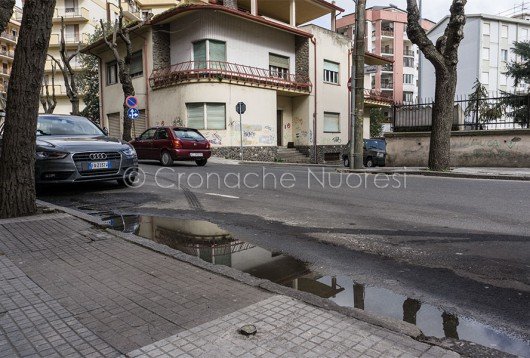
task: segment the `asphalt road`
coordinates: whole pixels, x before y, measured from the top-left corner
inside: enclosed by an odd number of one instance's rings
[[[232,232],[236,237],[273,251],[280,251],[309,263],[313,269],[325,275],[348,277],[367,286],[386,289],[396,294],[419,300],[460,316],[470,317],[530,340],[530,315],[528,311],[530,300],[530,186],[528,182],[420,177],[380,177],[338,174],[331,168],[288,166],[233,165],[213,163],[201,168],[190,164],[178,164],[171,168],[145,163],[140,166],[145,173],[145,182],[135,188],[121,188],[113,183],[87,184],[77,186],[46,188],[39,195],[39,199],[70,207],[90,205],[103,210],[209,220]]]

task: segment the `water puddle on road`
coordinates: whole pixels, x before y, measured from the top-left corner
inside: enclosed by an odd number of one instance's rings
[[[384,288],[372,287],[357,283],[347,276],[325,276],[309,269],[309,264],[282,253],[267,250],[250,243],[238,240],[229,233],[211,222],[169,218],[131,215],[118,215],[102,212],[92,212],[91,214],[97,216],[116,230],[137,235],[167,246],[217,265],[224,265],[276,283],[328,299],[341,306],[358,308],[379,315],[405,321],[417,325],[426,335],[441,338],[445,337],[466,340],[513,354],[527,356],[530,349],[528,343],[472,319],[451,314],[431,305],[395,293]]]

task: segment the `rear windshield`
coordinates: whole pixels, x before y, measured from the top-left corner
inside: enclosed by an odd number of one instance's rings
[[[174,130],[175,136],[180,139],[195,140],[204,140],[205,138],[199,133],[193,130],[175,129]]]
[[[99,128],[88,119],[83,117],[67,116],[42,116],[38,118],[37,127],[37,136],[56,135],[64,135],[101,136],[105,135]]]

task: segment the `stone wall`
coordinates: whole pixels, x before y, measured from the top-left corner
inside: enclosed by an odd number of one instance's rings
[[[156,26],[153,30],[153,69],[168,67],[171,65],[170,50],[170,25],[162,25],[160,26]]]
[[[309,75],[309,39],[302,37],[296,37],[295,44],[295,72],[299,81],[309,81],[310,76]]]
[[[250,146],[248,147],[244,147],[243,153],[244,155],[244,160],[255,161],[265,161],[272,162],[277,158],[278,148],[273,146]],[[240,147],[212,147],[212,155],[229,159],[240,159]]]
[[[317,145],[317,159],[319,164],[331,163],[335,163],[341,160],[340,154],[346,151],[347,145]],[[309,157],[312,163],[314,160],[314,146],[296,146],[296,149],[303,154]]]
[[[451,143],[451,166],[458,167],[503,167],[530,168],[530,129],[519,129],[517,130],[458,131],[452,132]],[[428,159],[430,143],[430,132],[421,132],[411,133],[385,133],[387,144],[387,166],[395,166],[424,167],[428,165]]]

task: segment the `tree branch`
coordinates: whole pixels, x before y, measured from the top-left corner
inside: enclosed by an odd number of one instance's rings
[[[456,65],[458,61],[458,49],[461,42],[464,37],[464,27],[466,23],[465,6],[468,0],[453,0],[450,10],[451,15],[449,21],[448,26],[446,27],[444,35],[446,39],[446,44],[442,52],[449,65]]]

